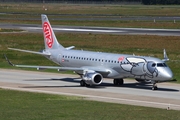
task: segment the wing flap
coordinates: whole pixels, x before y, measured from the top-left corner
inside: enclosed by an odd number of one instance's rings
[[[37,70],[46,69],[57,69],[58,71],[65,70],[79,71],[84,71],[84,69],[80,68],[69,67],[65,67],[53,66],[35,66],[31,65],[33,66],[29,65],[14,65],[15,67],[28,68],[36,68]]]

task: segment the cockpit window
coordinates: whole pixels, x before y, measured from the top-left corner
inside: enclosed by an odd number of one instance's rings
[[[157,67],[166,67],[168,66],[164,63],[157,63]]]
[[[165,67],[167,67],[166,63],[163,63]]]

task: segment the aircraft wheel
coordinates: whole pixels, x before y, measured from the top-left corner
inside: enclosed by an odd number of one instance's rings
[[[114,79],[113,83],[116,87],[118,84],[118,79]]]
[[[124,84],[124,80],[122,79],[114,79],[113,83],[115,83],[113,84],[117,86],[118,85],[123,85]]]
[[[119,79],[119,85],[123,85],[124,84],[124,80],[123,79]]]
[[[80,82],[80,86],[85,86],[87,84],[83,81],[85,80],[81,80]]]
[[[156,86],[151,88],[153,89],[151,90],[158,90],[158,87]]]
[[[157,83],[154,83],[152,89],[153,90],[158,90],[158,88],[156,84]]]
[[[88,87],[90,87],[90,84],[86,84],[85,82],[85,86]]]

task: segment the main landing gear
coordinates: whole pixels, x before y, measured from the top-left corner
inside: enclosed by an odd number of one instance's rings
[[[84,86],[89,87],[90,85],[85,83],[85,81],[83,80],[80,81],[80,86]]]
[[[124,80],[122,79],[114,79],[113,83],[114,83],[115,86],[122,85],[124,84]]]

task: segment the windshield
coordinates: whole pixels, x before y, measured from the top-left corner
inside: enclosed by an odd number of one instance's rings
[[[157,67],[166,67],[168,66],[164,63],[157,63]]]

